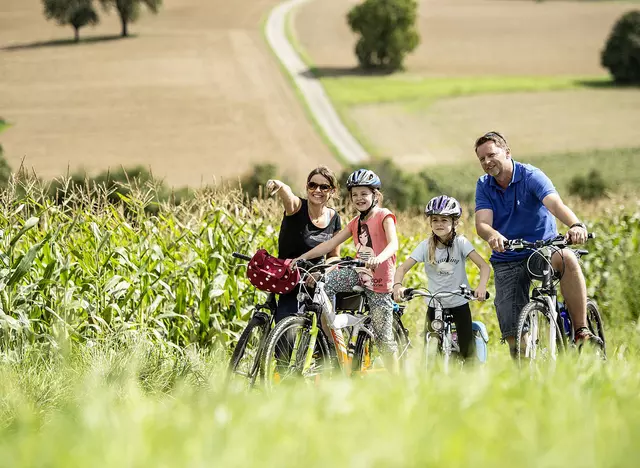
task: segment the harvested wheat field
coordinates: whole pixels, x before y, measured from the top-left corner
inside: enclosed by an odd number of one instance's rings
[[[622,2],[569,1],[537,2],[531,0],[419,0],[419,28],[422,43],[410,56],[406,64],[409,71],[427,76],[524,75],[588,75],[605,73],[599,62],[600,52],[615,21],[624,13],[638,6]],[[295,29],[299,41],[319,68],[349,68],[358,65],[353,51],[356,39],[346,23],[347,12],[359,1],[351,0],[313,0],[298,8],[295,19]]]
[[[117,16],[101,14],[101,25],[81,29],[81,37],[97,39],[77,44],[55,44],[73,36],[72,27],[59,27],[43,18],[40,0],[3,0],[0,4],[0,115],[13,125],[0,135],[7,159],[15,170],[24,158],[25,167],[34,169],[39,176],[49,178],[82,168],[94,172],[117,166],[145,165],[170,184],[197,186],[223,177],[230,178],[250,169],[255,163],[276,162],[291,178],[299,178],[320,162],[336,168],[337,164],[309,123],[299,102],[261,35],[260,21],[279,0],[174,0],[166,2],[156,17],[144,11],[138,23],[130,25],[131,39],[118,39],[120,29]]]
[[[490,130],[501,130],[510,141],[514,154],[530,157],[555,153],[588,151],[594,149],[610,149],[640,146],[640,92],[636,90],[605,90],[584,90],[537,93],[516,93],[472,96],[438,100],[425,111],[416,111],[401,104],[388,104],[356,106],[350,110],[350,115],[380,153],[390,155],[399,164],[405,167],[418,167],[433,164],[475,162],[473,147],[475,138]]]

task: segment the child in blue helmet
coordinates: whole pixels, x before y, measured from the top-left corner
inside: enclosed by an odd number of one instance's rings
[[[395,300],[400,301],[406,288],[401,287],[405,274],[417,263],[424,262],[429,291],[433,294],[443,291],[455,291],[463,284],[469,285],[465,268],[467,257],[480,268],[480,280],[474,295],[480,300],[485,300],[486,288],[490,273],[490,268],[486,261],[476,252],[472,244],[463,236],[456,233],[455,229],[462,212],[461,206],[455,198],[442,195],[430,200],[425,209],[425,214],[429,219],[432,231],[431,235],[417,246],[410,256],[397,270],[394,279],[393,292]],[[467,300],[457,295],[440,299],[443,306],[452,312],[456,326],[461,357],[467,359],[473,350],[472,342],[473,338],[471,312]],[[434,318],[434,308],[428,307],[428,317],[430,321]]]

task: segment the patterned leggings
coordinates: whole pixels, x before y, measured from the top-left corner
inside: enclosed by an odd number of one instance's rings
[[[381,353],[386,354],[392,354],[397,352],[397,345],[394,339],[393,332],[393,304],[390,293],[378,293],[365,288],[364,292],[369,306],[375,339]],[[328,296],[332,297],[339,292],[349,292],[353,291],[353,287],[359,285],[359,277],[357,272],[352,269],[344,268],[331,271],[327,275],[325,279],[325,290]]]

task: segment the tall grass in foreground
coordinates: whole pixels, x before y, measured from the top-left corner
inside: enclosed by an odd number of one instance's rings
[[[608,467],[635,466],[640,450],[637,441],[640,436],[640,364],[635,353],[623,358],[614,356],[606,363],[572,355],[560,361],[555,372],[543,372],[533,379],[527,371],[518,372],[508,358],[494,357],[486,367],[448,374],[424,375],[416,369],[408,376],[394,379],[384,372],[363,380],[334,379],[315,386],[293,385],[279,388],[274,393],[226,391],[216,356],[172,351],[134,342],[114,349],[106,344],[76,349],[54,360],[33,351],[18,362],[0,362],[0,465],[57,467],[80,466],[128,467],[143,466],[345,466],[368,467],[406,466],[489,467],[509,466],[542,467]]]

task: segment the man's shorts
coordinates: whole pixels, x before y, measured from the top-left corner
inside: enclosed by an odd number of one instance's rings
[[[492,262],[496,292],[494,303],[503,340],[517,335],[517,328],[521,310],[529,301],[529,292],[532,279],[541,279],[545,259],[540,255],[535,254],[525,259],[511,262]]]

